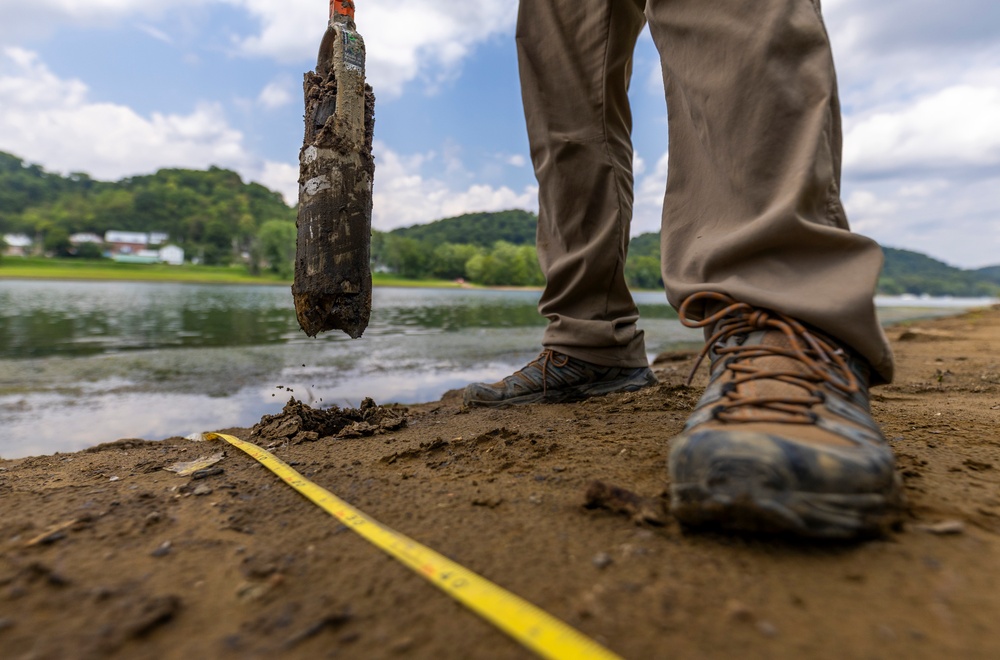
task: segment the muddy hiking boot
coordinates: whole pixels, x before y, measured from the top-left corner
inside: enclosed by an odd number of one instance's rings
[[[659,383],[649,367],[626,368],[599,366],[546,348],[534,361],[499,382],[491,384],[479,383],[468,385],[464,392],[464,403],[468,406],[499,406],[545,402],[549,403],[579,401],[590,397],[617,392],[631,392]]]
[[[707,355],[711,361],[710,383],[681,434],[672,441],[669,457],[672,513],[684,524],[764,532],[783,532],[812,537],[847,538],[876,535],[897,516],[902,500],[892,452],[869,411],[868,364],[823,335],[782,314],[749,306],[721,294],[703,293],[687,298],[680,310],[680,318],[687,327],[714,327],[698,363]],[[724,308],[701,321],[690,321],[686,315],[692,302],[720,305]]]

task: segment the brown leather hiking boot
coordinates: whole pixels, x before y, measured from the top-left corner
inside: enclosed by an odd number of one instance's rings
[[[789,532],[804,536],[842,538],[872,535],[881,531],[897,512],[901,498],[893,454],[870,414],[868,391],[869,366],[862,358],[849,353],[830,339],[787,316],[741,303],[721,294],[701,293],[688,298],[680,308],[680,320],[689,327],[710,327],[714,329],[698,362],[708,355],[711,360],[710,383],[681,434],[672,441],[669,460],[673,514],[684,524],[766,532]],[[724,305],[723,309],[699,322],[689,321],[686,310],[694,301]]]
[[[552,403],[578,401],[586,398],[610,393],[634,391],[659,383],[649,367],[606,367],[580,360],[547,348],[533,361],[513,374],[494,384],[478,383],[466,386],[463,399],[466,406],[498,406],[544,402]]]

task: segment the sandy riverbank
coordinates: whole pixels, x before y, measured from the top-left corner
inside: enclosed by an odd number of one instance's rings
[[[1000,653],[996,622],[1000,603],[1000,310],[992,309],[889,329],[899,359],[898,382],[875,390],[874,411],[896,451],[909,505],[902,525],[882,539],[847,546],[688,533],[666,518],[659,524],[632,520],[627,514],[583,507],[587,488],[595,479],[626,488],[656,504],[665,489],[666,440],[678,431],[701,388],[681,385],[691,360],[684,356],[657,364],[661,387],[577,404],[463,412],[454,395],[432,404],[380,411],[343,432],[329,426],[317,441],[286,414],[286,427],[259,425],[256,437],[312,479],[379,519],[545,608],[627,658],[690,658],[997,657]],[[204,478],[180,477],[162,468],[222,449],[177,438],[161,442],[121,441],[73,454],[0,461],[0,647],[5,658],[320,658],[325,657],[524,658],[520,647],[324,514],[243,454],[232,449]],[[250,428],[230,431],[247,439]]]

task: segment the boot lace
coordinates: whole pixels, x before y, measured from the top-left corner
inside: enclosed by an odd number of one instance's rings
[[[686,381],[690,384],[697,369],[709,353],[713,352],[723,361],[724,369],[730,373],[731,379],[723,388],[723,396],[713,409],[715,419],[730,422],[769,422],[814,424],[819,417],[810,408],[827,400],[822,386],[827,386],[848,397],[860,391],[858,379],[848,364],[845,351],[830,340],[807,328],[797,320],[775,311],[753,307],[720,293],[704,292],[688,296],[679,309],[680,322],[690,328],[714,327],[713,333],[707,341]],[[759,329],[780,331],[788,339],[789,347],[766,345],[743,346],[740,339]],[[766,395],[746,392],[741,386],[762,380],[776,380],[799,389],[801,394]],[[697,302],[722,304],[722,309],[701,320],[690,319],[691,306]],[[762,365],[757,358],[780,357],[794,359],[798,368],[776,368]],[[726,346],[727,341],[735,337],[736,345]]]
[[[557,369],[565,367],[569,364],[570,357],[550,349],[544,349],[538,357],[513,375],[519,378],[530,386],[535,384],[534,380],[524,372],[537,365],[541,373],[542,387],[542,391],[543,395],[547,394],[548,372],[550,365]]]

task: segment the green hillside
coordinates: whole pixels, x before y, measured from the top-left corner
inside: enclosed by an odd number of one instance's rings
[[[1000,282],[990,279],[983,271],[965,270],[953,267],[920,253],[887,247],[883,249],[885,256],[885,264],[879,282],[879,292],[887,295],[910,294],[918,294],[964,296],[994,296],[1000,294]],[[1000,267],[995,267],[993,272],[1000,271]]]
[[[965,270],[953,267],[920,253],[894,248],[884,247],[885,262],[878,286],[878,293],[885,295],[899,295],[903,294],[965,297],[1000,296],[1000,266],[996,266],[974,270]],[[630,285],[642,288],[656,288],[662,285],[662,280],[657,281],[659,265],[659,233],[647,233],[632,238],[626,272]]]
[[[453,280],[461,279],[488,286],[541,286],[544,282],[534,249],[537,215],[523,210],[509,210],[493,213],[474,213],[435,221],[428,224],[396,229],[389,232],[372,232],[372,264],[376,271],[390,272],[407,278],[420,279],[431,278]]]
[[[432,223],[397,229],[389,232],[393,235],[422,241],[429,244],[438,245],[445,243],[475,245],[481,247],[489,247],[498,241],[504,241],[516,245],[535,245],[537,217],[534,213],[521,210],[508,210],[494,213],[472,213],[439,220]]]
[[[1000,285],[1000,265],[994,266],[982,268],[972,271],[977,274],[980,278]]]
[[[662,289],[664,285],[661,273],[660,250],[660,233],[646,233],[631,238],[625,272],[626,278],[630,286],[637,289]]]
[[[68,177],[47,172],[38,165],[26,163],[16,156],[0,151],[0,234],[27,226],[19,222],[21,214],[30,208],[45,205],[66,194],[80,193],[107,185],[93,180],[86,174],[72,174]]]
[[[82,173],[65,177],[47,172],[12,155],[0,152],[0,233],[27,234],[45,253],[57,256],[71,256],[74,252],[68,238],[75,233],[87,232],[101,235],[110,230],[168,233],[170,241],[207,265],[223,265],[241,260],[243,253],[251,254],[251,266],[255,267],[262,262],[290,262],[293,255],[275,243],[275,237],[286,244],[289,236],[294,240],[295,211],[285,204],[280,195],[256,183],[245,183],[237,173],[215,167],[206,170],[164,169],[151,175],[128,178],[115,182],[99,182]]]

